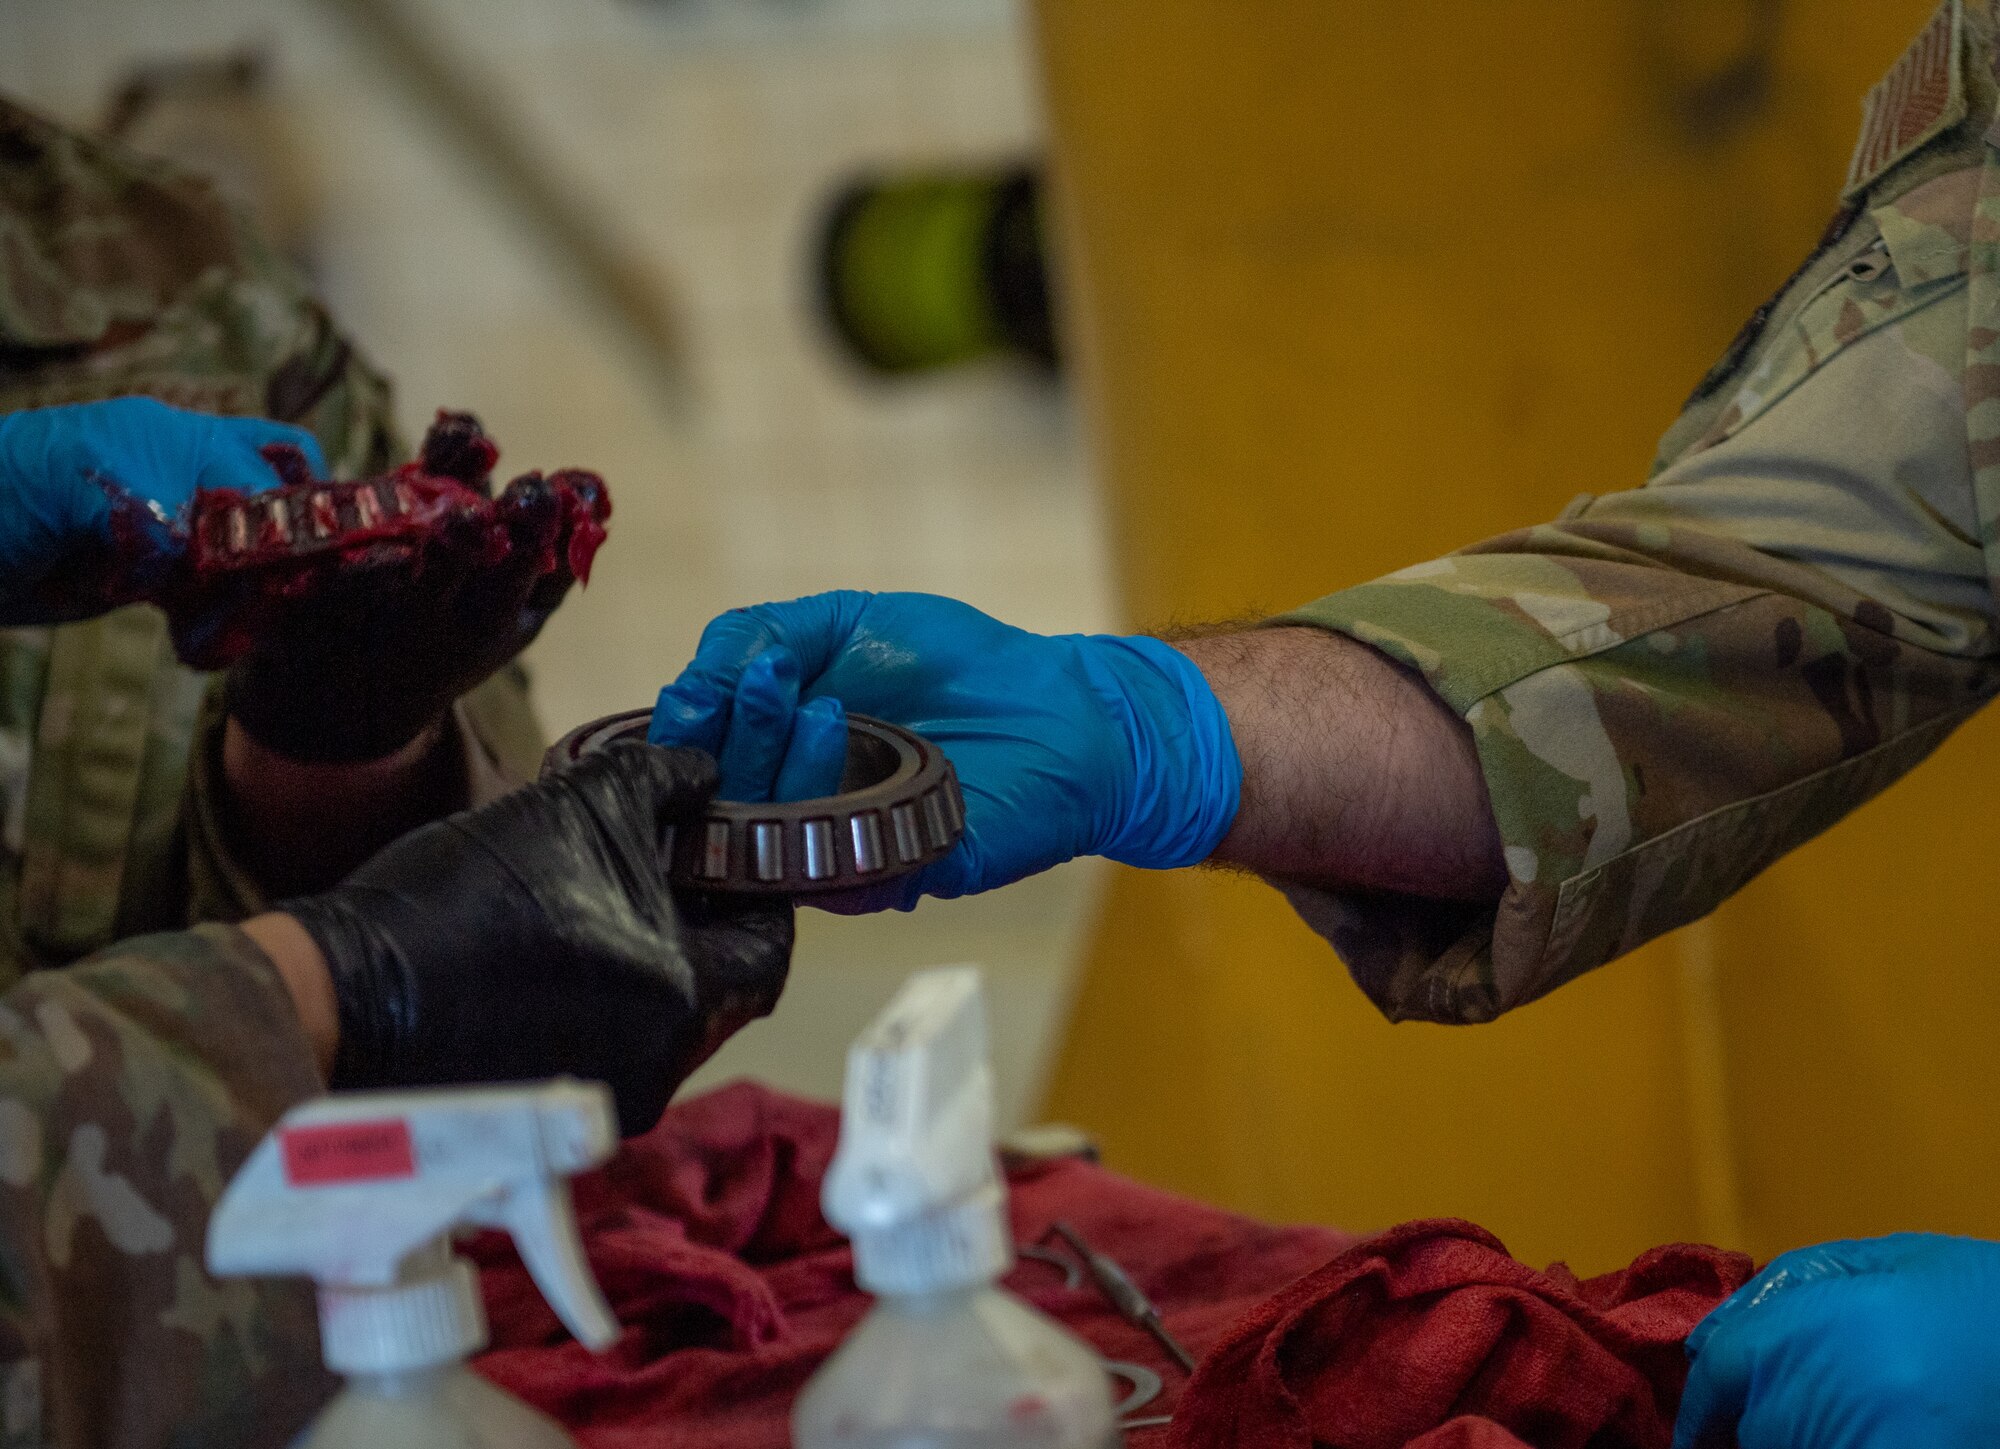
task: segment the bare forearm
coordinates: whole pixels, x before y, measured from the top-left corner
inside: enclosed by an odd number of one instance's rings
[[[232,718],[226,724],[222,752],[225,810],[232,846],[271,898],[312,893],[335,884],[382,847],[423,823],[466,806],[466,775],[453,732],[444,726],[433,726],[401,750],[384,759],[356,764],[311,764],[294,761],[263,747]]]
[[[1500,839],[1469,729],[1418,677],[1349,637],[1312,628],[1271,628],[1220,634],[1175,643],[1200,668],[1228,714],[1244,772],[1242,808],[1214,859],[1270,876],[1347,889],[1386,891],[1460,901],[1494,901],[1507,884]]]

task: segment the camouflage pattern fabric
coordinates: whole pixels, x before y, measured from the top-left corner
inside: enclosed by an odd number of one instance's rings
[[[319,438],[336,477],[379,473],[398,458],[387,385],[340,333],[294,269],[202,181],[109,144],[70,134],[0,99],[0,411],[140,393],[214,413],[259,414],[305,426]],[[64,963],[133,933],[242,917],[262,907],[262,891],[229,854],[213,792],[218,772],[188,769],[219,749],[222,714],[206,704],[210,682],[175,663],[159,611],[142,606],[62,629],[0,630],[0,986],[31,966]],[[464,755],[478,787],[491,776],[532,777],[537,733],[520,671],[508,670],[468,697],[459,719]]]
[[[212,1280],[203,1269],[203,1237],[210,1206],[259,1139],[286,1109],[322,1089],[290,998],[268,959],[239,930],[209,925],[184,933],[138,938],[64,972],[36,972],[0,1001],[0,1449],[141,1445],[279,1445],[287,1442],[331,1391],[318,1354],[311,1290],[303,1284]]]
[[[1753,324],[1665,438],[1654,474],[1641,490],[1577,502],[1555,523],[1514,533],[1315,602],[1278,621],[1340,630],[1415,668],[1471,727],[1502,835],[1511,884],[1495,911],[1284,887],[1303,916],[1335,944],[1365,991],[1393,1019],[1484,1021],[1708,911],[1784,852],[1825,829],[1915,765],[2000,687],[2000,153],[1992,18],[1985,4],[1949,0],[1870,99],[1845,206],[1819,252]]]
[[[248,915],[263,906],[262,889],[231,854],[220,808],[220,692],[174,662],[159,612],[135,607],[80,626],[0,631],[0,986],[10,987],[0,1005],[0,1446],[282,1445],[326,1397],[309,1292],[294,1284],[216,1283],[202,1269],[202,1238],[212,1202],[250,1149],[286,1107],[321,1089],[289,998],[268,961],[242,933],[218,925],[135,939],[63,972],[23,970],[66,961],[136,932]],[[266,414],[313,430],[337,474],[378,473],[395,458],[387,386],[339,334],[297,276],[200,182],[119,150],[69,134],[0,100],[0,411],[139,393],[214,412]],[[511,668],[459,703],[458,732],[474,801],[533,773],[540,747],[520,670]]]

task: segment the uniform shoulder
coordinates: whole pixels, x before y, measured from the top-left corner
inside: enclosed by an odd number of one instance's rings
[[[1995,27],[1988,0],[1942,0],[1924,27],[1864,99],[1862,125],[1852,153],[1842,195],[1845,202],[1877,206],[1949,172],[1974,168],[1982,163],[1986,132],[1993,120],[2000,91],[1995,79]]]
[[[0,96],[0,344],[34,347],[81,346],[97,342],[121,323],[146,320],[216,265],[239,265],[244,241],[243,227],[208,182],[110,143],[67,129]]]

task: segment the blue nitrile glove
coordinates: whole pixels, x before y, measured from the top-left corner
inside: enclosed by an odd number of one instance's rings
[[[316,441],[300,429],[258,419],[219,417],[178,409],[151,399],[135,397],[14,412],[0,417],[0,624],[46,623],[78,618],[151,595],[185,547],[187,510],[197,490],[261,491],[279,481],[257,450],[270,442],[296,443],[320,473],[325,470]]]
[[[1163,642],[1145,637],[1041,636],[1008,626],[960,602],[932,595],[841,591],[726,613],[709,623],[692,664],[660,696],[650,732],[654,742],[695,745],[719,756],[725,799],[799,798],[827,792],[844,753],[844,718],[833,705],[909,727],[942,747],[958,773],[967,804],[966,837],[952,853],[866,903],[910,908],[921,895],[953,897],[998,887],[1081,855],[1102,855],[1135,866],[1172,869],[1206,860],[1233,824],[1240,800],[1241,768],[1225,712],[1193,661]]]
[[[2000,1445],[2000,1243],[1939,1235],[1901,1234],[1882,1238],[1828,1243],[1783,1254],[1700,1323],[1688,1340],[1691,1370],[1676,1426],[1674,1449],[1956,1449]]]

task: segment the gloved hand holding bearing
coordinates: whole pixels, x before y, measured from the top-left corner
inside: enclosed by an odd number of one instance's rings
[[[649,1129],[680,1082],[744,1023],[773,1009],[786,979],[793,936],[790,906],[673,895],[667,884],[665,845],[671,827],[698,814],[716,788],[716,766],[699,752],[624,742],[486,806],[424,827],[385,849],[336,889],[278,907],[298,920],[326,958],[338,1008],[339,1038],[331,1086],[360,1088],[528,1079],[566,1073],[610,1084],[627,1135]]]
[[[1239,809],[1242,771],[1226,713],[1195,663],[1167,643],[1149,637],[1043,636],[1014,628],[955,600],[921,594],[842,591],[730,612],[711,621],[689,666],[659,697],[649,737],[657,743],[696,746],[720,757],[725,798],[752,801],[823,794],[837,778],[845,740],[842,709],[902,725],[941,747],[956,770],[965,800],[965,836],[951,853],[847,908],[912,907],[921,895],[952,897],[996,888],[1075,857],[1094,854],[1147,868],[1176,868],[1206,860],[1225,836]]]

